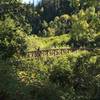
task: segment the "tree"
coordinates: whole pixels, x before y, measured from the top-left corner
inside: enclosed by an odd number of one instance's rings
[[[0,0],[1,5],[2,4],[7,3],[8,4],[13,3],[17,3],[22,1],[20,0]]]
[[[79,11],[81,9],[87,9],[89,7],[93,7],[98,8],[100,5],[100,4],[99,0],[68,0],[70,1],[70,5],[74,7],[75,7],[75,9]]]
[[[42,34],[43,37],[43,35],[46,36],[53,36],[57,35],[68,34],[70,32],[71,24],[71,20],[69,15],[66,14],[62,15],[60,17],[56,16],[54,20],[55,21],[50,21],[48,24],[45,20],[42,25],[43,29]],[[44,35],[44,34],[45,34],[46,35]]]
[[[88,46],[89,48],[90,44],[93,48],[95,44],[96,45],[97,45],[96,41],[94,45],[93,41],[94,42],[96,37],[99,36],[99,26],[100,22],[98,13],[96,12],[94,7],[90,7],[85,10],[80,10],[78,14],[73,14],[72,17],[72,25],[71,34],[72,38],[71,38],[74,44],[75,45],[79,47],[82,46]]]
[[[12,19],[10,18],[12,17],[7,16],[7,17],[4,21],[0,21],[0,55],[2,58],[6,58],[11,57],[16,54],[24,54],[27,46],[25,42],[25,40],[26,34],[24,33],[22,28],[16,26],[16,24],[14,20]]]
[[[16,23],[16,25],[22,28],[23,28],[24,32],[27,32],[25,33],[30,34],[32,31],[31,23],[30,16],[31,18],[34,11],[32,11],[32,9],[30,5],[25,5],[18,3],[14,4],[16,3],[11,3],[13,4],[1,4],[0,7],[1,11],[0,14],[0,20],[2,20],[6,18],[4,17],[8,14],[13,20],[14,18],[14,20]]]
[[[57,16],[61,16],[63,14],[67,13],[68,14],[72,14],[73,10],[74,11],[73,7],[70,6],[70,2],[67,0],[42,0],[40,4],[38,6],[37,4],[37,9],[40,10],[42,9],[40,8],[43,8],[43,12],[40,14],[43,20],[49,21],[52,20]]]

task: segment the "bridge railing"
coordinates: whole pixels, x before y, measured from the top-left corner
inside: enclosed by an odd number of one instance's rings
[[[27,55],[25,56],[30,57],[37,57],[50,56],[56,56],[61,55],[67,52],[71,51],[74,52],[72,51],[83,50],[94,51],[96,49],[92,48],[78,48],[80,49],[76,48],[64,48],[60,49],[53,49],[41,50],[37,49],[39,50],[27,52]],[[98,48],[97,50],[99,50]]]

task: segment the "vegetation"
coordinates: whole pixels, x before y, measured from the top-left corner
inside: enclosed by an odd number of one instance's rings
[[[100,2],[97,0],[41,0],[35,7],[33,1],[33,4],[23,4],[21,0],[1,0],[0,3],[0,100],[99,100],[100,98],[100,41],[99,43],[100,37]],[[71,50],[64,54],[59,56],[54,56],[48,57],[50,56],[36,57],[27,57],[27,52],[37,51],[39,47],[40,50],[45,49],[54,49],[59,48],[57,49],[68,48],[72,49],[74,48],[78,50],[74,50],[76,51]],[[83,50],[79,48],[86,48]]]

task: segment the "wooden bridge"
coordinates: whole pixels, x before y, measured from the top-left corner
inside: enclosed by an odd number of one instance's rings
[[[35,51],[27,52],[27,55],[25,56],[30,57],[37,57],[50,56],[58,56],[62,55],[71,51],[72,52],[79,50],[85,50],[92,51],[97,50],[99,49],[86,48],[63,48],[61,49],[50,49],[42,50],[38,49]]]

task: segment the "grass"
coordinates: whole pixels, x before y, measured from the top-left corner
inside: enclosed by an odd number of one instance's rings
[[[56,47],[60,48],[68,46],[66,44],[69,40],[70,39],[70,35],[66,34],[64,35],[52,37],[44,37],[32,36],[28,36],[28,38],[26,39],[28,46],[28,51],[33,51],[37,49],[38,48],[43,49],[54,48],[58,48]]]

